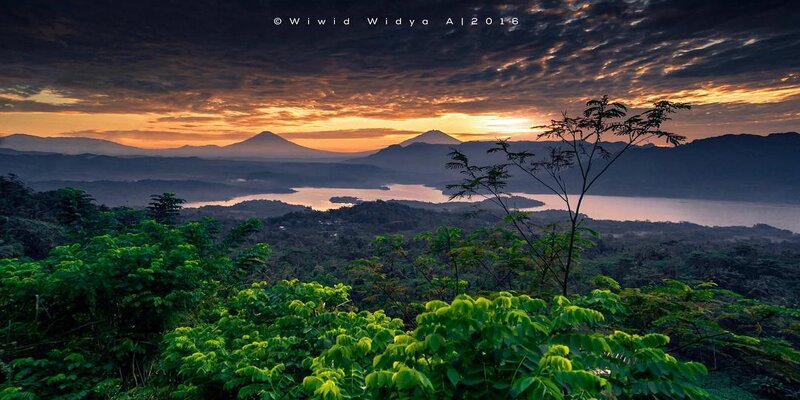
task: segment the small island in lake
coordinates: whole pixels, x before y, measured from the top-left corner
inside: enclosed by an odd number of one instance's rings
[[[339,204],[357,204],[363,202],[360,198],[352,196],[334,196],[329,199],[330,203]]]

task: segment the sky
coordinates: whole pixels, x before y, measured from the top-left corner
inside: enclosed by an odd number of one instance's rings
[[[304,146],[337,151],[360,151],[383,147],[435,128],[463,140],[533,139],[537,132],[530,127],[544,124],[566,112],[577,113],[586,100],[606,95],[637,109],[662,99],[692,103],[693,110],[677,115],[667,128],[693,139],[729,133],[768,133],[800,130],[800,5],[795,1],[636,1],[472,1],[468,0],[340,1],[195,0],[191,1],[42,1],[0,0],[0,134],[25,133],[43,136],[94,137],[147,148],[234,143],[266,129]]]

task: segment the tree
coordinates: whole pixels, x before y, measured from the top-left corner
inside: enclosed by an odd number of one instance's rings
[[[85,190],[67,187],[59,189],[51,193],[56,209],[56,219],[60,224],[79,229],[86,223],[88,219],[96,210],[96,206],[93,204],[94,200]]]
[[[347,273],[347,282],[353,285],[353,297],[356,304],[373,308],[377,307],[402,316],[405,322],[414,324],[413,313],[423,308],[421,301],[436,300],[449,301],[463,293],[475,293],[529,289],[521,277],[537,272],[529,268],[530,258],[517,236],[506,228],[482,228],[469,233],[452,226],[443,226],[429,232],[423,232],[409,240],[398,234],[377,236],[369,247],[371,257],[353,261]]]
[[[568,294],[570,275],[574,268],[579,250],[577,244],[583,240],[582,233],[589,232],[583,226],[584,216],[580,213],[586,196],[596,183],[622,155],[630,149],[654,139],[664,139],[669,145],[677,146],[685,140],[684,136],[662,130],[662,126],[676,111],[690,108],[689,104],[660,101],[641,113],[627,117],[628,109],[624,104],[610,101],[607,96],[587,102],[585,111],[579,117],[570,117],[565,111],[560,120],[552,120],[549,125],[534,128],[544,129],[538,138],[553,140],[557,142],[543,158],[527,151],[513,152],[508,140],[500,140],[487,152],[503,154],[506,163],[484,166],[471,165],[468,156],[455,148],[450,154],[452,161],[446,165],[450,168],[459,171],[466,177],[463,181],[447,187],[456,190],[450,199],[479,195],[490,199],[506,213],[507,219],[519,234],[528,244],[530,250],[540,262],[544,274],[549,274],[559,287],[563,295]],[[562,254],[555,257],[546,255],[538,248],[536,240],[542,234],[530,226],[527,214],[514,209],[509,203],[509,194],[504,191],[511,176],[510,169],[515,169],[556,195],[565,205],[569,218],[566,234],[567,242]],[[611,146],[609,139],[623,140],[621,145]]]
[[[681,362],[663,350],[670,338],[660,334],[631,335],[606,325],[605,315],[592,307],[600,305],[610,309],[620,309],[619,297],[609,291],[597,290],[573,301],[557,295],[550,303],[524,295],[516,296],[506,292],[495,293],[491,298],[461,295],[452,302],[432,301],[426,304],[425,311],[417,316],[417,327],[412,331],[395,335],[388,344],[375,334],[371,343],[380,345],[365,348],[374,352],[371,363],[365,366],[355,357],[363,354],[361,339],[342,340],[313,360],[311,375],[304,380],[304,388],[316,398],[402,399],[407,398],[439,399],[443,398],[480,399],[489,397],[543,399],[646,399],[650,398],[699,399],[711,398],[707,392],[698,386],[698,380],[706,374],[706,368],[698,362]]]
[[[748,386],[757,383],[756,391],[768,398],[796,398],[800,384],[800,352],[795,348],[800,330],[800,310],[773,305],[746,298],[734,292],[716,287],[713,283],[703,283],[691,286],[679,281],[665,280],[662,284],[618,290],[625,312],[619,314],[623,326],[630,331],[650,332],[655,331],[669,335],[671,339],[669,350],[691,359],[702,362],[712,368],[737,372],[741,376],[747,376],[751,381]]]
[[[372,358],[381,352],[394,337],[402,332],[402,321],[388,317],[382,312],[353,311],[349,306],[348,287],[340,283],[330,288],[317,283],[303,283],[293,280],[269,285],[264,282],[254,284],[238,292],[210,314],[207,322],[178,328],[165,336],[166,345],[161,366],[178,384],[169,390],[172,398],[211,398],[270,399],[303,398],[304,381],[313,371],[316,375],[304,384],[313,386],[309,394],[325,392],[325,388],[316,391],[328,381],[347,374],[347,380],[355,386],[349,394],[356,395],[363,392],[364,373],[372,364]],[[328,399],[333,396],[314,396]]]
[[[16,215],[29,212],[32,208],[34,202],[33,197],[33,191],[28,187],[14,174],[10,174],[6,176],[0,176],[0,193],[3,193],[0,197],[0,215],[5,216]]]
[[[143,221],[135,231],[103,235],[54,248],[46,259],[36,261],[25,259],[0,259],[0,313],[3,317],[3,339],[0,343],[0,367],[4,370],[0,382],[0,398],[23,398],[19,390],[36,395],[31,398],[104,398],[126,388],[143,385],[157,373],[154,362],[166,331],[213,308],[216,303],[241,285],[240,276],[250,274],[247,269],[260,263],[269,255],[269,248],[262,243],[241,251],[235,259],[228,257],[230,243],[215,244],[207,223],[196,222],[177,227],[166,226],[152,221]],[[242,235],[245,230],[240,228],[236,235]]]
[[[158,195],[151,195],[151,201],[147,208],[148,216],[160,223],[171,225],[175,224],[183,204],[185,203],[185,200],[177,197],[174,193],[167,193],[169,192]]]

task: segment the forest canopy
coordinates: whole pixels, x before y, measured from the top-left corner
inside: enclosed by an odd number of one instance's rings
[[[408,240],[398,235],[379,235],[370,247],[371,257],[353,261],[334,285],[271,278],[269,257],[278,250],[255,240],[263,224],[255,219],[228,225],[212,219],[181,223],[162,211],[177,204],[173,195],[156,196],[151,212],[97,207],[85,193],[68,190],[38,194],[11,177],[2,182],[16,189],[3,199],[4,241],[24,254],[0,260],[0,312],[5,317],[0,358],[3,371],[0,398],[431,398],[483,398],[490,394],[511,398],[713,398],[725,391],[708,371],[724,371],[723,377],[754,374],[752,392],[763,396],[790,398],[797,388],[800,353],[796,350],[799,310],[750,299],[708,283],[690,284],[672,281],[625,289],[612,278],[601,276],[585,281],[569,296],[531,286],[525,253],[513,232],[497,228],[466,233],[455,227],[443,227]],[[42,242],[28,243],[32,236],[6,227],[21,220],[36,221],[28,230],[45,226],[57,232],[55,245],[40,257]]]

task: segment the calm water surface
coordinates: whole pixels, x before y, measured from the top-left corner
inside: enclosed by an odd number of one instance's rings
[[[709,226],[749,226],[762,223],[800,233],[800,205],[726,201],[643,197],[597,196],[586,196],[582,211],[594,219],[655,221],[672,222],[689,222]],[[278,200],[291,204],[304,205],[317,210],[325,210],[352,205],[347,203],[331,203],[330,198],[336,196],[352,196],[366,201],[379,200],[413,200],[438,203],[447,202],[449,197],[437,189],[421,185],[404,185],[394,184],[388,186],[389,190],[371,189],[298,187],[293,193],[261,194],[242,196],[225,201],[200,202],[187,204],[187,207],[198,207],[206,205],[230,206],[247,200]],[[556,195],[515,193],[515,195],[541,200],[546,205],[531,210],[563,209],[563,205]]]

